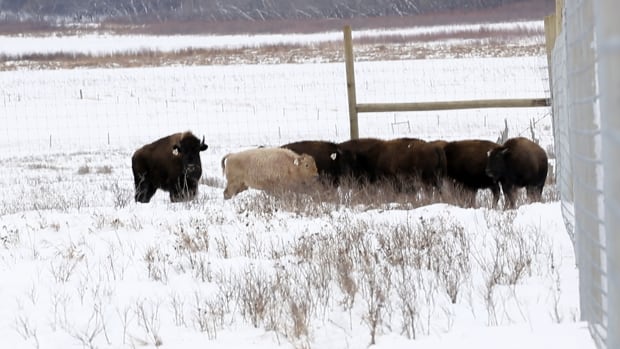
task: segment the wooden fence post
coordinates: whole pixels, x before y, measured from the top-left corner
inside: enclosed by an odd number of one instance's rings
[[[399,103],[357,103],[354,67],[353,47],[352,38],[351,27],[347,25],[344,29],[345,60],[350,128],[350,139],[359,139],[358,113],[365,113],[398,112],[427,111],[492,108],[518,108],[541,107],[547,107],[551,105],[551,98],[502,99],[480,100],[450,101]],[[552,20],[546,18],[545,22]]]
[[[354,68],[353,48],[351,27],[347,24],[344,28],[344,37],[346,73],[347,86],[350,129],[350,138],[355,139],[359,138],[359,130],[357,108],[356,92]]]
[[[554,48],[557,34],[556,31],[556,22],[555,13],[544,18],[545,35],[546,45],[546,50],[548,66],[549,81],[550,87],[550,91],[552,91],[552,81],[551,77],[553,48]]]
[[[556,35],[560,34],[561,30],[562,32],[563,16],[564,0],[556,0],[555,11],[555,16],[556,24],[555,23],[556,30],[555,28]]]

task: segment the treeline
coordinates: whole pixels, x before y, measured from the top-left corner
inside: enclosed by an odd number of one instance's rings
[[[279,19],[298,19],[351,18],[385,16],[404,16],[445,11],[470,11],[529,1],[527,0],[0,0],[0,21],[81,22],[98,22],[106,20],[125,21],[135,23],[151,21],[205,20],[210,21],[237,20],[250,20],[257,21]]]

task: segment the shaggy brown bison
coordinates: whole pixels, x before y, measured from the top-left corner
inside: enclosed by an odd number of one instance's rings
[[[377,170],[376,165],[379,149],[379,147],[386,141],[375,138],[358,138],[339,143],[340,148],[353,154],[354,160],[350,169],[350,173],[353,179],[363,183],[371,182],[372,183],[376,181],[380,175]]]
[[[494,205],[497,205],[500,193],[500,187],[498,182],[486,173],[488,152],[499,147],[499,144],[490,141],[482,140],[459,140],[445,143],[443,148],[445,153],[447,165],[447,177],[453,180],[454,184],[463,189],[464,198],[466,206],[474,206],[476,194],[479,189],[483,189],[490,188],[493,194]],[[439,140],[437,144],[443,144]]]
[[[148,203],[158,188],[168,192],[172,202],[186,201],[194,198],[197,192],[197,188],[202,172],[200,153],[208,148],[206,144],[195,136],[190,131],[173,134],[146,145],[136,150],[132,157],[132,167],[135,189],[135,202]]]
[[[318,175],[316,164],[312,156],[305,154],[300,155],[289,149],[281,148],[257,148],[228,154],[222,158],[221,163],[223,172],[227,180],[227,184],[224,193],[224,198],[228,199],[245,190],[251,188],[269,191],[276,189],[292,188],[296,186],[305,184],[316,179]]]
[[[394,185],[396,190],[410,191],[415,190],[417,182],[421,182],[426,187],[441,187],[442,179],[446,171],[446,162],[445,155],[441,146],[414,138],[400,138],[389,140],[384,140],[373,138],[361,138],[340,143],[341,147],[354,153],[356,161],[353,172],[357,179],[369,182],[385,181]]]
[[[496,181],[500,181],[504,194],[507,207],[512,208],[515,206],[515,199],[516,189],[522,187],[526,188],[527,197],[531,200],[539,201],[541,198],[543,187],[545,183],[548,169],[548,160],[546,152],[537,144],[523,137],[518,137],[507,140],[502,146],[494,148],[489,152],[486,169],[486,173]]]
[[[376,165],[378,174],[396,185],[396,188],[406,191],[411,191],[416,189],[416,185],[419,181],[425,189],[436,188],[441,188],[442,182],[447,170],[447,166],[445,154],[443,148],[439,145],[427,142],[423,140],[412,138],[398,138],[391,140],[385,141],[377,153],[377,161]]]
[[[349,175],[355,160],[352,152],[342,148],[336,143],[325,141],[306,140],[287,144],[280,146],[283,148],[289,149],[299,154],[306,154],[310,155],[314,158],[321,182],[336,186],[338,185],[341,177]]]

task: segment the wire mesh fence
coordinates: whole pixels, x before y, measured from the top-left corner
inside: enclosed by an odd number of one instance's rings
[[[302,139],[346,140],[349,136],[346,90],[345,68],[343,63],[311,63],[307,64],[251,65],[114,69],[94,69],[0,72],[0,148],[3,154],[23,154],[128,147],[132,148],[171,133],[187,130],[206,136],[207,142],[229,146],[275,145]],[[544,57],[514,57],[510,58],[476,58],[453,60],[411,60],[380,62],[360,62],[357,67],[359,102],[451,101],[471,98],[544,97],[549,96],[546,63]],[[400,113],[364,116],[362,133],[367,136],[387,137],[404,135],[435,139],[439,138],[452,139],[461,137],[494,139],[506,125],[516,134],[526,132],[531,121],[536,121],[545,133],[545,141],[551,143],[549,108],[533,108],[528,110],[477,110],[425,113]]]
[[[346,124],[344,119],[341,127],[337,117],[340,107],[334,91],[340,88],[335,79],[323,80],[325,76],[335,76],[339,69],[337,65],[323,65],[271,66],[267,69],[257,66],[132,69],[75,70],[23,72],[7,72],[2,74],[4,134],[2,145],[12,150],[55,149],[59,151],[78,148],[98,148],[140,144],[174,132],[190,129],[199,134],[204,134],[207,139],[225,143],[258,144],[271,140],[278,142],[285,137],[306,136],[321,125],[336,132]]]
[[[617,70],[620,54],[619,36],[620,26],[609,15],[620,11],[620,4],[614,1],[582,1],[567,1],[562,10],[562,30],[556,40],[552,59],[553,113],[555,144],[558,166],[558,185],[562,202],[562,210],[568,231],[574,242],[580,274],[580,298],[582,319],[588,322],[593,337],[600,348],[620,348],[618,332],[618,271],[617,224],[620,211],[617,181],[618,171],[617,157],[619,124],[617,114],[620,88]]]

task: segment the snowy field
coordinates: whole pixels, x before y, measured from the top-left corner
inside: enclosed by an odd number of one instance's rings
[[[164,36],[140,35],[84,34],[66,36],[58,35],[26,35],[14,36],[0,35],[0,54],[11,56],[42,53],[85,53],[95,55],[104,55],[114,53],[149,51],[177,51],[185,49],[223,48],[227,49],[271,45],[326,42],[331,41],[341,41],[343,35],[341,31],[325,32],[324,33],[287,35],[282,34],[258,35],[182,35]],[[431,36],[436,34],[451,35],[466,33],[475,33],[487,31],[544,32],[544,24],[540,21],[522,21],[524,22],[454,25],[378,30],[360,30],[354,32],[353,39],[359,38],[419,36]],[[533,37],[532,42],[538,42]]]
[[[578,276],[573,250],[556,201],[521,205],[517,210],[500,211],[485,207],[466,209],[439,202],[418,208],[387,202],[355,204],[346,191],[337,194],[338,200],[319,200],[320,195],[268,196],[253,189],[225,202],[222,196],[224,181],[218,162],[225,153],[261,144],[276,145],[299,139],[345,140],[349,137],[343,64],[304,64],[300,65],[263,65],[0,72],[0,290],[0,333],[4,347],[15,348],[320,348],[479,348],[594,348],[584,323],[579,322]],[[544,97],[548,95],[545,57],[369,62],[356,65],[358,102],[428,101],[482,98]],[[507,123],[510,136],[535,136],[548,151],[553,145],[549,108],[361,115],[360,135],[390,138],[404,135],[429,139],[483,138],[495,141]],[[203,179],[197,199],[189,203],[170,204],[166,193],[158,192],[149,204],[134,204],[130,160],[134,148],[164,135],[189,129],[206,138],[209,149],[202,153]]]
[[[241,145],[277,145],[300,139],[321,139],[341,141],[349,139],[349,126],[344,63],[310,64],[252,65],[108,69],[90,69],[2,72],[0,76],[3,123],[0,127],[0,147],[3,156],[23,154],[125,147],[127,151],[169,133],[190,129],[205,137],[210,145],[227,149]],[[355,65],[358,103],[429,101],[506,98],[540,98],[549,96],[545,57],[518,57],[512,58],[413,60],[378,62],[360,62]],[[493,109],[404,113],[360,114],[360,136],[396,137],[406,135],[427,139],[481,138],[495,140],[507,122],[511,136],[531,136],[529,124],[534,123],[543,148],[552,145],[550,108],[528,108],[524,109]]]

